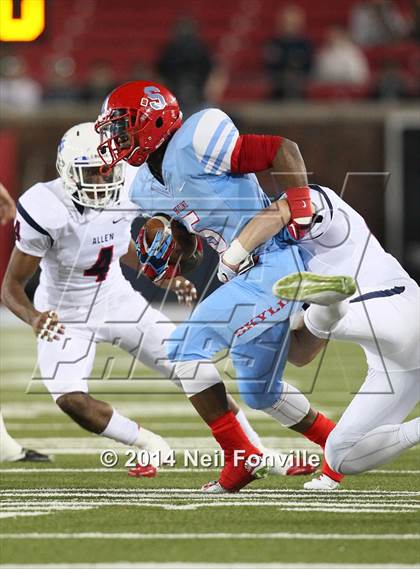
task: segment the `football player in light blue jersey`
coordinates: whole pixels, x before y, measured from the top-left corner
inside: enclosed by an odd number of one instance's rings
[[[163,213],[182,222],[189,230],[203,237],[220,255],[249,220],[270,203],[253,173],[273,167],[288,174],[283,179],[292,216],[287,229],[294,235],[302,235],[313,219],[304,163],[296,144],[277,136],[240,135],[230,118],[219,109],[208,109],[195,114],[182,124],[182,115],[174,96],[162,86],[144,82],[132,82],[115,89],[106,100],[96,126],[103,139],[98,152],[109,167],[123,159],[134,166],[141,166],[131,187],[131,200],[149,214]],[[284,242],[278,236],[267,241],[242,263],[238,276],[201,302],[188,320],[178,327],[168,340],[168,354],[171,361],[176,362],[176,371],[185,391],[223,449],[226,463],[218,482],[207,487],[209,491],[237,491],[256,477],[261,477],[267,470],[260,458],[261,453],[248,440],[232,413],[228,411],[225,388],[209,361],[221,349],[230,349],[242,398],[252,407],[263,410],[283,424],[306,434],[317,418],[305,396],[281,380],[289,347],[289,318],[299,305],[277,299],[271,289],[273,281],[280,275],[300,271],[303,267],[297,248]],[[141,261],[154,270],[156,279],[162,278],[167,268],[171,241],[159,233]],[[322,445],[334,424],[327,421],[313,433],[317,441]]]

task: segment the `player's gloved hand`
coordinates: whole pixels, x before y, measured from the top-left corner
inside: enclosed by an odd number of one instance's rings
[[[60,323],[56,312],[51,310],[38,313],[33,320],[31,324],[36,336],[41,339],[50,342],[60,339],[60,336],[64,334],[65,326]]]
[[[223,260],[223,255],[220,255],[218,269],[217,277],[222,283],[226,283],[236,277],[238,273],[237,272],[239,265],[235,266],[230,265],[226,264]]]
[[[174,279],[174,283],[172,289],[175,293],[180,304],[185,304],[190,307],[197,299],[197,291],[195,286],[193,283],[181,276],[179,276]]]
[[[163,278],[167,269],[169,264],[169,260],[175,246],[175,242],[171,233],[161,231],[157,231],[154,240],[150,246],[147,245],[144,229],[141,229],[135,243],[137,253],[139,260],[142,265],[142,274],[154,281]]]
[[[286,225],[291,237],[297,240],[301,239],[309,230],[311,226],[313,214],[313,208],[310,196],[310,188],[306,186],[304,187],[286,189],[286,197],[291,213],[291,221]]]
[[[251,269],[259,260],[259,255],[249,254],[241,263],[235,266],[226,263],[223,258],[223,255],[220,256],[219,261],[218,271],[217,275],[219,280],[223,283],[225,283],[231,280],[237,276]]]

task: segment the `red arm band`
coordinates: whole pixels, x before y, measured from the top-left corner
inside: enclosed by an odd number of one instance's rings
[[[282,143],[283,138],[279,136],[246,134],[239,136],[234,148],[231,159],[231,172],[235,174],[241,174],[259,172],[271,168],[274,159],[278,150]]]

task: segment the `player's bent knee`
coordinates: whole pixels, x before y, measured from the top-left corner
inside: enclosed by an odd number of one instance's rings
[[[221,382],[221,377],[213,363],[207,360],[190,360],[188,361],[178,361],[175,365],[175,373],[181,382],[183,389],[187,396],[191,397],[208,389]]]
[[[56,401],[57,404],[63,412],[73,418],[85,418],[88,416],[90,408],[89,395],[85,393],[81,392],[73,392],[61,395]]]
[[[354,444],[354,441],[348,437],[338,429],[334,429],[328,437],[324,452],[326,460],[331,469],[340,474],[346,474],[343,471],[343,464],[347,456]]]

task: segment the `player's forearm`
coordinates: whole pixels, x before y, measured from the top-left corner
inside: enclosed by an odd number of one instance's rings
[[[260,212],[245,226],[237,238],[247,252],[251,252],[256,248],[270,239],[285,227],[290,220],[290,210],[286,200],[279,200],[272,203],[271,205]]]
[[[32,277],[40,263],[41,258],[24,253],[16,247],[13,250],[6,272],[1,289],[1,300],[13,313],[26,323],[32,325],[34,319],[38,317],[40,313],[35,308],[29,299],[25,291],[25,287],[30,278]]]
[[[260,245],[266,242],[284,228],[290,220],[290,210],[287,200],[279,200],[274,202],[251,219],[223,255],[223,261],[230,266],[235,267],[243,261],[245,257]]]
[[[278,177],[279,186],[284,190],[308,186],[308,181],[306,167],[298,145],[294,142],[288,139],[284,139],[278,150],[273,160],[273,175]]]
[[[27,324],[32,325],[33,321],[39,314],[39,313],[30,301],[25,291],[24,285],[6,274],[1,290],[1,299],[4,305],[8,308],[19,318]]]

